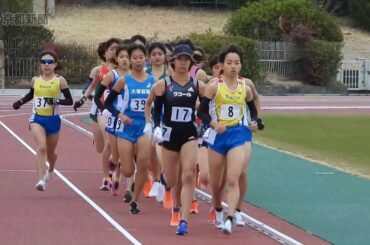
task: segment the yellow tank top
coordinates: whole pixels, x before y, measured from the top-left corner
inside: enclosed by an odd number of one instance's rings
[[[213,101],[216,118],[221,125],[228,126],[235,126],[239,124],[243,124],[246,105],[246,95],[247,97],[245,85],[243,80],[238,80],[238,84],[236,89],[232,90],[228,87],[221,77],[218,81],[218,89]]]
[[[34,87],[33,109],[33,113],[43,116],[50,116],[58,114],[58,106],[54,104],[48,104],[46,98],[51,98],[55,100],[59,99],[60,95],[60,88],[59,79],[60,79],[59,75],[55,75],[53,78],[48,81],[44,81],[41,76],[37,76],[35,80]]]

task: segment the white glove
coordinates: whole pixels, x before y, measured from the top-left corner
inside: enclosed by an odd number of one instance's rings
[[[108,118],[109,117],[112,115],[110,111],[106,109],[104,109],[102,113],[102,115]]]
[[[148,136],[152,136],[153,135],[152,126],[150,122],[149,122],[147,123],[146,123],[143,131],[144,135]]]
[[[153,138],[154,142],[161,143],[163,142],[163,136],[162,129],[161,127],[157,127],[154,129]]]

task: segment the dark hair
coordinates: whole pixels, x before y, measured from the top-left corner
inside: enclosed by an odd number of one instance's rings
[[[147,40],[146,42],[146,38],[142,35],[138,34],[137,35],[133,35],[131,38],[131,42],[136,42],[134,41],[138,40],[144,44],[145,47]]]
[[[190,57],[186,56],[187,57],[188,57],[190,61],[190,65],[188,71],[190,71],[192,67],[195,63],[194,62]],[[171,60],[170,64],[171,68],[175,71],[175,67],[174,62],[175,59]]]
[[[195,53],[193,55],[195,62],[195,63],[199,63],[205,61],[205,53],[203,49],[199,48],[195,48],[196,49],[193,51],[198,51],[202,54],[200,55],[199,55]]]
[[[133,51],[138,49],[142,51],[146,57],[147,53],[147,51],[145,47],[142,45],[133,43],[133,44],[129,46],[128,51],[128,52],[130,59]]]
[[[216,55],[210,58],[212,59],[209,60],[209,64],[210,68],[211,68],[220,62],[219,59],[219,55]]]
[[[122,44],[128,46],[132,44],[132,40],[130,39],[124,39],[122,42]]]
[[[106,62],[105,55],[104,57],[106,49],[106,43],[104,42],[100,42],[102,43],[99,43],[97,50],[98,55],[102,61],[103,60],[105,62]]]
[[[193,51],[195,50],[195,46],[191,40],[189,39],[184,39],[179,41],[174,45],[176,46],[180,44],[185,44],[189,46]]]
[[[119,53],[124,50],[128,52],[128,47],[123,45],[119,45],[116,49],[115,56],[118,57]]]
[[[163,43],[159,42],[153,42],[148,48],[148,54],[150,55],[152,51],[156,48],[160,49],[164,54],[165,56],[166,54],[166,49]]]
[[[241,64],[242,62],[243,64],[243,53],[242,49],[238,46],[234,44],[231,44],[229,47],[220,54],[219,59],[220,62],[223,63],[225,62],[225,57],[226,59],[227,54],[231,53],[235,53],[239,56]]]
[[[174,44],[170,42],[164,44],[165,48],[171,51],[172,53],[173,51]]]
[[[114,43],[117,43],[119,45],[121,44],[122,40],[118,38],[112,38],[108,39],[105,43],[105,51],[107,51],[110,46]]]

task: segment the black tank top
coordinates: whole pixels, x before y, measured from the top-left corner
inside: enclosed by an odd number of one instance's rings
[[[197,99],[199,95],[199,85],[197,80],[193,78],[190,78],[187,84],[182,86],[175,81],[169,76],[165,78],[166,85],[164,107],[163,121],[164,125],[169,126],[189,126],[187,125],[195,126],[195,107]]]

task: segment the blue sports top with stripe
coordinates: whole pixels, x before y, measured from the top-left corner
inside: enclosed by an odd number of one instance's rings
[[[145,107],[145,103],[150,93],[151,88],[155,81],[154,77],[148,74],[146,79],[143,83],[136,80],[129,74],[124,75],[125,81],[125,87],[121,93],[123,100],[121,111],[127,116],[134,120],[137,119],[145,121],[145,116],[144,111]]]

